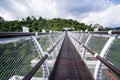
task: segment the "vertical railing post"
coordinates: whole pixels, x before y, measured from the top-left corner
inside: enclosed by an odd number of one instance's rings
[[[37,50],[40,55],[40,57],[44,57],[45,54],[44,53],[40,45],[35,36],[33,36],[31,37],[34,44],[37,49]],[[45,61],[43,65],[43,77],[44,79],[48,77],[50,73],[49,70],[47,62]]]

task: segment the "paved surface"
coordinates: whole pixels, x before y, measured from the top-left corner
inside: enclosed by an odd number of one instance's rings
[[[66,34],[63,44],[57,59],[54,67],[49,78],[49,80],[94,80],[92,75],[87,67],[79,55],[72,43],[69,38],[67,34]]]

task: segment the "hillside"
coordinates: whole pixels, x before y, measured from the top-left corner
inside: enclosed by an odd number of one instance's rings
[[[84,24],[86,23],[81,23],[75,20],[69,19],[53,18],[55,19],[45,19],[41,17],[40,16],[37,20],[34,16],[30,17],[29,16],[26,18],[24,18],[20,21],[16,20],[12,21],[5,21],[1,16],[0,19],[0,31],[11,31],[18,32],[22,31],[22,27],[25,26],[29,28],[31,32],[35,32],[36,31],[41,32],[42,29],[44,29],[48,31],[50,30],[57,31],[61,30],[63,28],[69,27],[74,30],[85,30],[87,29],[91,31],[92,30],[93,30],[91,27],[91,26]]]

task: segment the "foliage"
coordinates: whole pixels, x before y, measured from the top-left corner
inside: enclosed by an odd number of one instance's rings
[[[102,28],[104,27],[100,28],[99,27],[99,31],[108,31],[112,29],[108,27]]]
[[[25,26],[29,28],[31,32],[35,32],[36,31],[41,32],[42,29],[48,30],[46,31],[53,30],[58,31],[64,28],[68,27],[74,30],[84,30],[88,29],[89,31],[93,30],[91,27],[91,25],[86,25],[85,23],[81,23],[75,20],[69,19],[53,18],[55,19],[45,19],[41,17],[40,16],[37,20],[34,16],[30,17],[29,16],[24,19],[23,17],[21,21],[16,20],[12,21],[5,21],[1,16],[0,19],[0,31],[8,31],[6,32],[11,31],[18,32],[22,31],[22,27]]]

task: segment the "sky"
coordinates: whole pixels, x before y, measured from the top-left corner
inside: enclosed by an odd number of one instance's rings
[[[120,25],[120,0],[0,0],[0,16],[2,17],[6,20],[21,20],[22,18],[26,18],[28,16],[35,16],[37,18],[41,16],[42,17],[47,19],[58,18],[72,19],[76,20],[80,22],[83,22],[89,25],[90,24],[95,24],[97,23],[104,26],[105,27],[119,27]]]

